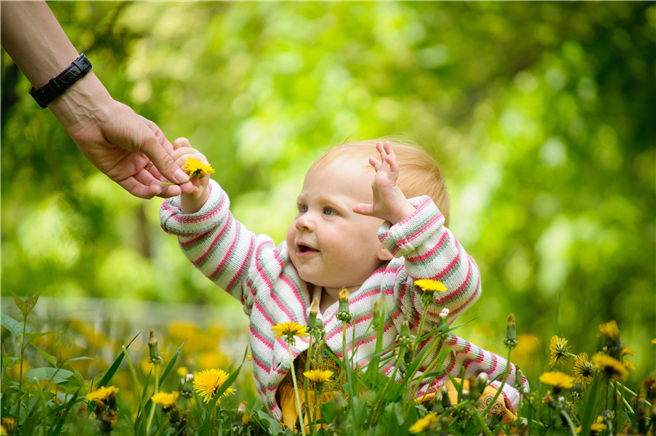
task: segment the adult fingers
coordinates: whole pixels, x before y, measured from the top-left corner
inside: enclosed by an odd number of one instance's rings
[[[139,181],[134,177],[128,177],[128,178],[116,182],[127,191],[134,196],[145,199],[149,199],[161,193],[162,189],[158,184],[145,184]]]
[[[144,132],[140,149],[153,163],[155,167],[159,170],[160,174],[167,178],[167,179],[176,183],[183,183],[189,181],[189,176],[183,172],[180,168],[174,161],[170,154],[164,149],[157,139],[154,132],[144,125]]]

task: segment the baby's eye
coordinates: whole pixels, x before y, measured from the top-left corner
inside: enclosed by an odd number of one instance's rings
[[[297,204],[298,211],[299,213],[303,213],[307,212],[308,209],[307,205],[299,204],[298,206]]]
[[[325,207],[323,211],[325,213],[323,214],[332,215],[337,215],[337,213],[333,208],[329,207]]]

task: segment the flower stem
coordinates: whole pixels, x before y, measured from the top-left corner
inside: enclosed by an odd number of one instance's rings
[[[409,412],[413,400],[420,385],[418,380],[408,400],[408,408],[405,415],[406,417]],[[424,358],[430,354],[434,353],[434,347],[439,343],[441,344],[441,337],[437,336],[434,343],[430,346],[432,347],[424,356]],[[430,365],[424,373],[428,373],[432,372],[439,361],[437,357],[434,362]],[[433,381],[436,377],[436,375],[431,378],[429,382],[427,390],[429,389]],[[416,371],[409,379],[409,384],[413,379]],[[419,369],[423,362],[423,358],[418,367]],[[441,352],[441,345],[440,349]],[[438,353],[439,356],[439,350]]]
[[[314,422],[313,421],[313,413],[311,413],[311,406],[308,401],[309,397],[308,398],[309,390],[308,386],[309,382],[306,376],[304,379],[304,388],[305,400],[306,412],[310,423]],[[305,369],[307,373],[310,369],[310,362],[312,354],[313,337],[311,334],[309,337],[309,346],[306,355],[306,367]],[[315,426],[311,425],[311,434],[314,434],[314,427]]]
[[[613,382],[616,392],[621,398],[622,399],[624,404],[627,408],[632,414],[635,413],[634,411],[627,401],[624,397],[622,393],[617,387],[618,384],[622,385],[620,384],[622,383],[614,382]]]
[[[141,414],[145,413],[145,407],[142,396],[141,392],[142,392],[135,370],[128,353],[124,344],[122,350],[125,356],[132,375],[135,386],[137,390],[137,395],[139,399],[139,403],[141,408]]]
[[[343,379],[345,378],[350,384],[349,371],[348,372],[349,364],[347,354],[346,338],[347,322],[343,321],[343,329],[342,347],[343,349],[342,354],[342,358],[344,362],[344,371],[345,373]],[[353,388],[352,385],[351,388]]]
[[[421,319],[419,327],[416,333],[417,342],[422,335],[423,328],[425,320],[428,310],[428,305],[426,305]],[[415,352],[413,357],[416,357],[418,352],[419,352],[420,347],[417,345],[421,345],[418,342],[415,347]]]
[[[17,423],[20,423],[20,416],[22,400],[22,383],[23,379],[22,377],[23,371],[24,349],[23,345],[24,343],[24,339],[26,331],[26,318],[24,315],[23,332],[21,336],[20,349],[20,374],[19,379],[18,406]]]
[[[567,413],[563,410],[560,410],[560,414],[567,422],[569,426],[571,433],[572,436],[576,436],[577,435],[575,426],[574,425],[571,419]]]
[[[512,348],[508,347],[508,352],[507,367],[504,373],[503,377],[502,382],[490,403],[483,412],[483,416],[486,417],[492,407],[495,403],[505,385],[511,370],[511,360]]]
[[[151,408],[149,416],[147,423],[146,435],[150,434],[151,427],[154,416],[156,405],[155,403],[151,401]],[[155,374],[155,378],[154,393],[158,393],[159,377],[159,363],[154,363]]]
[[[298,417],[301,428],[302,435],[305,436],[305,429],[302,410],[300,403],[300,401],[297,384],[295,372],[294,367],[294,363],[292,355],[291,344],[288,343],[288,347],[290,362],[291,371],[297,408],[298,412]]]
[[[395,377],[399,367],[400,363],[403,358],[403,355],[405,351],[406,346],[400,346],[399,352],[395,366],[391,377],[388,381],[383,391],[380,396],[379,400],[372,416],[370,423],[370,427],[373,428],[373,426],[376,421],[377,416],[380,408],[387,392],[391,385],[395,381]]]
[[[216,402],[213,402],[212,408],[210,416],[210,420],[211,425],[210,432],[210,436],[213,436],[214,434],[214,425],[216,409]]]

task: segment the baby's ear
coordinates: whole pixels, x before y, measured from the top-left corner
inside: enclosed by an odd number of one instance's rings
[[[381,242],[380,244],[377,252],[377,256],[380,261],[388,261],[392,260],[394,256],[391,253]]]

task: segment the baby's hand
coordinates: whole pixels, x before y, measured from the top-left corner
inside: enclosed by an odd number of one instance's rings
[[[194,188],[189,194],[181,194],[181,209],[184,214],[189,214],[194,213],[200,210],[207,200],[209,196],[209,191],[207,188],[210,178],[209,173],[201,177],[191,177],[190,180]],[[209,165],[207,159],[197,150],[191,147],[190,142],[185,138],[179,138],[174,141],[172,157],[178,166],[183,167],[189,157],[190,157]]]
[[[382,157],[380,162],[371,156],[368,161],[375,168],[376,174],[372,186],[374,197],[373,204],[366,204],[360,203],[354,206],[353,211],[364,215],[376,217],[389,221],[394,224],[402,221],[411,215],[416,209],[409,203],[401,190],[396,184],[399,174],[399,168],[390,142],[377,142],[376,147]]]

